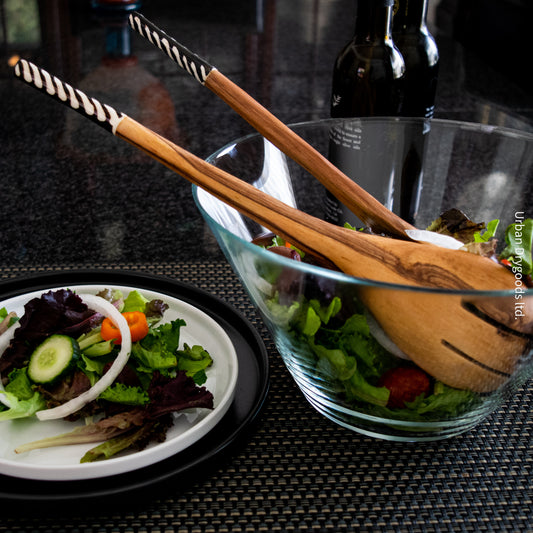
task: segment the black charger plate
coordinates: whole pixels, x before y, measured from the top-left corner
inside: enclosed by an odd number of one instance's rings
[[[74,512],[81,506],[86,510],[89,503],[105,505],[111,502],[115,509],[119,501],[131,503],[136,497],[150,498],[191,485],[211,472],[245,435],[261,410],[267,396],[269,383],[269,367],[267,351],[259,334],[239,312],[220,299],[200,289],[165,277],[114,270],[77,270],[64,272],[54,272],[0,282],[0,301],[22,294],[51,287],[87,284],[103,285],[108,284],[130,286],[136,288],[156,291],[190,303],[216,320],[227,333],[234,345],[238,357],[239,372],[234,401],[221,421],[205,436],[193,445],[179,453],[155,464],[133,471],[109,477],[75,481],[40,481],[17,478],[0,474],[0,500],[11,511],[16,511],[20,508],[28,511],[28,502],[32,502],[32,511],[46,510],[49,514],[57,503],[64,514],[67,508]]]

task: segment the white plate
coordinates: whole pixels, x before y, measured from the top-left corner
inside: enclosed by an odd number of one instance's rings
[[[232,342],[222,327],[213,319],[195,307],[178,299],[160,293],[142,289],[141,293],[148,299],[161,299],[169,305],[162,321],[167,322],[181,317],[187,324],[180,329],[180,346],[200,344],[211,354],[214,363],[207,371],[208,378],[204,386],[214,395],[214,409],[192,409],[175,415],[174,425],[168,430],[165,442],[152,444],[142,451],[126,452],[106,460],[92,463],[80,463],[81,456],[99,443],[64,446],[33,451],[16,455],[13,450],[21,444],[71,431],[76,424],[61,420],[39,421],[35,418],[0,422],[0,473],[22,478],[45,480],[77,480],[109,476],[134,470],[156,463],[189,447],[206,434],[219,422],[230,406],[234,396],[238,372],[237,356]],[[50,290],[56,290],[63,287],[51,287],[44,290],[25,294],[0,302],[0,308],[5,307],[9,311],[16,311],[19,317],[23,315],[25,302]],[[105,288],[120,289],[126,295],[136,287],[116,285],[75,285],[68,288],[78,293],[97,293]]]

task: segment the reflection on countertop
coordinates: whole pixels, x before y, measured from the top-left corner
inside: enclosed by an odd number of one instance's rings
[[[18,55],[31,60],[76,87],[132,116],[203,158],[231,140],[251,132],[252,128],[216,97],[139,36],[130,33],[124,18],[128,8],[134,7],[176,39],[207,60],[287,123],[328,117],[332,65],[337,52],[351,37],[355,10],[353,0],[235,0],[214,3],[208,0],[120,2],[120,9],[105,9],[104,2],[53,0],[0,1],[3,33],[0,67],[0,95],[2,108],[0,177],[3,209],[0,249],[5,265],[196,260],[222,256],[196,208],[187,182],[108,133],[14,79],[8,62]],[[519,73],[523,21],[531,20],[531,4],[525,1],[491,0],[488,13],[485,1],[430,0],[429,26],[439,45],[441,63],[435,117],[471,121],[533,131],[533,99],[524,79]],[[497,32],[483,19],[490,15],[517,27],[515,31]]]

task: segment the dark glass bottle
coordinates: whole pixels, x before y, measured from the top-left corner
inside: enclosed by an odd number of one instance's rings
[[[332,83],[331,116],[335,118],[386,116],[398,116],[401,111],[405,65],[401,54],[394,44],[392,37],[392,21],[394,0],[357,0],[357,5],[354,37],[340,52],[335,62]],[[343,122],[330,130],[329,159],[349,177],[387,206],[391,206],[393,187],[383,186],[383,182],[393,178],[392,157],[372,158],[373,146],[383,147],[380,129],[372,126],[363,127],[352,121]],[[325,204],[325,220],[342,226],[347,222],[356,226],[362,225],[360,221],[327,190]]]
[[[394,0],[357,0],[357,6],[354,38],[345,46],[336,59],[333,73],[331,111],[331,117],[394,116],[400,113],[402,101],[404,70],[404,61],[392,38],[392,21]]]
[[[404,59],[406,68],[405,81],[405,91],[401,114],[405,116],[429,118],[433,116],[439,65],[439,54],[437,45],[426,24],[428,0],[395,0],[393,24],[393,38]]]

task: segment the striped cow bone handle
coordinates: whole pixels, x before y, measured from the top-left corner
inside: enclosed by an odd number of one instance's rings
[[[102,104],[97,100],[88,96],[78,89],[76,89],[54,76],[50,75],[47,71],[24,59],[20,59],[14,67],[14,72],[17,77],[33,87],[45,93],[90,119],[115,135],[117,127],[120,122],[125,116],[123,113],[118,112],[109,105]]]
[[[207,77],[212,70],[216,70],[214,67],[171,37],[140,14],[136,12],[129,15],[129,22],[131,27],[166,54],[182,68],[184,69],[204,86]]]

